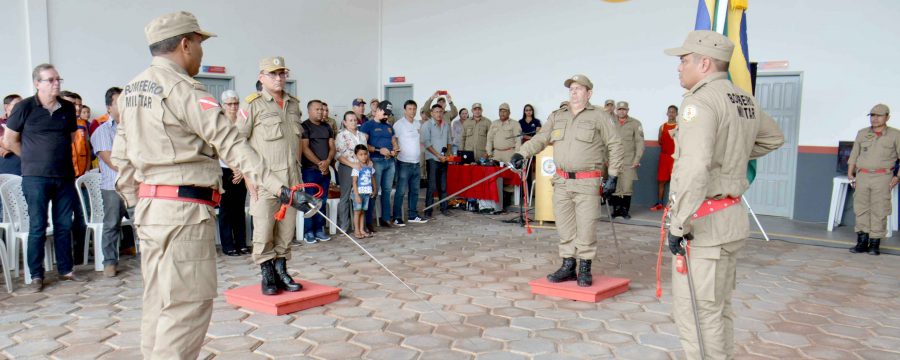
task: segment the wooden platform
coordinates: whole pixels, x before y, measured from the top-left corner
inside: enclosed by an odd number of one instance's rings
[[[277,295],[268,296],[261,293],[261,284],[256,284],[230,289],[223,292],[229,304],[254,310],[259,312],[277,315],[287,314],[334,302],[339,299],[341,289],[322,285],[307,281],[295,279],[296,282],[302,285],[303,289],[297,292],[289,292],[283,291]]]
[[[623,278],[618,278],[602,276],[595,276],[591,287],[578,287],[576,281],[569,281],[558,283],[550,283],[545,277],[530,281],[531,292],[535,294],[564,298],[578,301],[595,302],[626,292],[629,288],[630,280]]]

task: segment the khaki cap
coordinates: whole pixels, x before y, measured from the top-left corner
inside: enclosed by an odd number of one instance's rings
[[[616,109],[624,109],[628,110],[629,108],[629,106],[628,102],[624,101],[621,101],[617,103]]]
[[[884,104],[876,104],[870,111],[869,115],[889,115],[890,111],[888,106]]]
[[[607,105],[615,105],[615,101],[612,99],[608,99],[604,102],[604,106]]]
[[[478,108],[482,108],[482,107],[481,103],[472,103],[474,104],[470,107],[473,109]]]
[[[502,103],[499,107],[500,110],[505,110],[509,111],[510,109],[509,105],[506,103]]]
[[[372,98],[369,102],[370,104],[373,103],[380,103],[380,101],[376,98]]]
[[[693,53],[708,56],[721,61],[731,61],[734,45],[728,38],[723,35],[713,31],[705,30],[691,31],[680,48],[671,48],[664,51],[667,55],[676,56],[681,56]]]
[[[589,78],[584,75],[577,74],[564,81],[564,85],[567,89],[574,82],[585,86],[588,90],[592,90],[593,85]]]
[[[271,57],[264,58],[259,61],[259,70],[264,73],[270,73],[278,70],[282,70],[290,71],[286,67],[284,58],[279,56]]]
[[[216,34],[201,30],[195,16],[189,12],[181,11],[163,15],[156,18],[146,25],[144,30],[146,39],[150,45],[180,35],[191,33],[197,33],[205,38],[216,37]]]

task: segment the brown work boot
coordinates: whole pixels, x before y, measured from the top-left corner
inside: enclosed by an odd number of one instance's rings
[[[115,277],[117,274],[117,266],[114,264],[110,264],[108,265],[104,265],[104,269],[103,270],[104,276],[109,277]]]
[[[81,283],[82,282],[86,282],[87,280],[81,277],[75,275],[74,271],[68,274],[64,275],[60,275],[59,278],[60,281],[68,281]]]
[[[22,293],[28,294],[33,293],[38,293],[42,291],[43,289],[43,279],[41,278],[33,278],[31,284],[27,285],[23,288]]]

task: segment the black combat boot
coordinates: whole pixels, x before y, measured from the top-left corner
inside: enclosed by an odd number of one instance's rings
[[[271,259],[260,264],[262,281],[261,284],[261,290],[263,295],[277,295],[280,291],[277,285],[276,274],[273,262]]]
[[[849,251],[852,253],[864,253],[868,251],[869,245],[869,234],[859,231],[861,232],[857,232],[857,242],[856,246],[850,248]]]
[[[868,253],[871,255],[880,255],[880,248],[879,250],[880,245],[880,241],[881,239],[876,238],[870,240],[869,248],[868,249]]]
[[[614,218],[618,216],[621,216],[620,211],[620,207],[619,203],[621,202],[620,198],[617,196],[611,195],[607,200],[608,204],[612,210],[611,216]]]
[[[577,285],[580,287],[589,287],[592,285],[592,281],[591,266],[592,260],[581,259],[579,263],[577,279]]]
[[[621,216],[626,219],[630,219],[631,218],[630,214],[631,196],[624,196],[622,199],[621,207],[622,209]]]
[[[291,292],[295,292],[302,289],[302,285],[295,282],[288,272],[286,268],[286,258],[276,258],[274,261],[276,276],[276,285],[279,289],[284,290]]]
[[[548,281],[552,283],[558,283],[560,282],[576,280],[576,261],[574,257],[563,258],[562,266],[555,272],[547,276]]]

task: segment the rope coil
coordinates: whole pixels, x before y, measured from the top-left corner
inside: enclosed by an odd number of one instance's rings
[[[314,188],[318,191],[312,196],[321,199],[324,193],[323,188],[319,185],[315,183],[300,183],[290,188],[290,196],[287,204],[282,204],[278,212],[276,212],[274,216],[275,220],[280,221],[285,218],[287,209],[292,205],[295,192],[302,189],[309,188]]]

